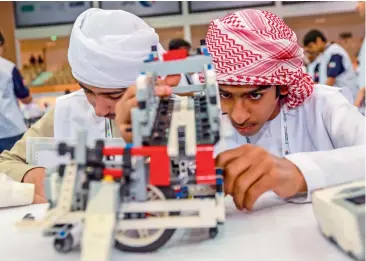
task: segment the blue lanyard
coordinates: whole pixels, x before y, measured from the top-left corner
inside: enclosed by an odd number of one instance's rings
[[[288,134],[287,121],[287,117],[285,112],[284,109],[281,109],[281,124],[282,128],[281,129],[282,147],[282,156],[287,156],[285,155],[291,154],[290,146],[289,145]],[[248,144],[252,144],[251,143],[248,137],[246,137],[246,140]]]

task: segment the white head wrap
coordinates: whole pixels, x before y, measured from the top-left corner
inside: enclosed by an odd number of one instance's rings
[[[163,49],[159,43],[159,37],[154,30],[141,19],[133,14],[120,10],[104,10],[96,8],[91,8],[81,14],[77,19],[74,24],[71,35],[68,53],[68,58],[72,71],[73,76],[80,82],[97,87],[104,88],[125,88],[135,83],[136,79],[140,72],[139,69],[144,60],[148,58],[152,45],[157,45],[160,53]]]

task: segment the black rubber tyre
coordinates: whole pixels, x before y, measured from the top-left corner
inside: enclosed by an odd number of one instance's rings
[[[175,229],[166,229],[164,232],[157,240],[150,244],[142,247],[134,247],[123,244],[117,241],[115,241],[115,247],[119,250],[126,252],[137,253],[141,253],[154,252],[156,251],[168,242],[173,235],[175,231]]]
[[[338,242],[337,241],[333,236],[329,236],[328,239],[330,242],[337,246],[338,246]]]
[[[68,147],[66,143],[60,143],[58,147],[58,151],[59,155],[63,156],[64,155],[67,153]]]
[[[166,229],[158,239],[150,244],[140,247],[131,246],[123,244],[116,240],[115,241],[115,247],[119,250],[127,252],[138,253],[143,253],[152,252],[156,251],[168,242],[173,235],[175,231],[175,229]],[[164,195],[167,199],[170,198],[175,198],[175,194],[173,190],[171,188],[167,187],[159,187],[159,189]],[[170,212],[169,215],[179,215],[179,212]]]
[[[218,228],[216,227],[212,227],[214,228],[209,228],[209,237],[211,238],[215,238],[217,236],[218,232]]]
[[[57,252],[62,253],[67,253],[71,251],[73,246],[73,238],[71,234],[69,234],[66,238],[62,239],[57,239],[57,237],[54,241],[54,247]]]
[[[349,257],[355,260],[357,260],[356,256],[351,252],[353,251],[348,251],[347,254]]]
[[[30,213],[26,214],[23,218],[23,220],[33,220],[36,218]]]

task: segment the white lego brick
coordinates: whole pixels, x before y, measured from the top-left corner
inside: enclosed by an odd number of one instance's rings
[[[185,152],[187,156],[194,156],[196,153],[195,116],[194,110],[189,109],[189,102],[188,97],[183,97],[175,102],[170,125],[168,145],[168,156],[175,157],[179,155],[178,132],[178,127],[184,126],[185,128],[186,139],[185,144]]]
[[[193,85],[180,85],[173,88],[172,87],[172,91],[174,94],[178,94],[190,92],[200,92],[204,90],[206,85],[204,84],[197,84]]]
[[[217,221],[222,223],[225,222],[225,196],[223,192],[221,193],[216,193],[215,197],[216,199],[216,205]]]
[[[216,190],[211,186],[205,185],[201,184],[203,185],[189,185],[187,186],[188,188],[189,195],[193,197],[198,196],[206,196],[215,195]]]
[[[67,212],[71,210],[74,193],[76,177],[77,176],[78,166],[75,162],[71,162],[70,164],[66,165],[66,167],[64,173],[63,180],[61,188],[61,192],[59,196],[58,203],[56,207],[56,208],[61,210],[65,212]]]
[[[70,146],[76,146],[78,141],[76,139],[72,138],[63,139],[62,141],[54,138],[46,138],[32,137],[27,139],[26,154],[26,160],[28,164],[30,164],[45,167],[47,176],[51,174],[50,169],[57,168],[60,163],[63,163],[67,164],[71,160],[69,155],[59,156],[57,150],[59,142],[64,142]],[[105,138],[107,139],[100,139],[103,140],[106,146],[125,146],[124,140],[120,138]],[[87,145],[93,147],[95,144],[95,139],[90,138]]]
[[[113,238],[116,219],[115,221],[116,214],[109,214],[88,213],[85,220],[85,225],[84,232],[82,238],[82,246],[81,261],[109,261],[111,249],[113,245],[114,240]]]
[[[57,206],[47,212],[45,218],[38,221],[34,220],[34,221],[25,220],[17,224],[17,227],[22,228],[41,228],[46,229],[53,228],[54,224],[59,223],[61,219],[69,213],[71,209],[73,200],[75,183],[78,167],[75,161],[66,166],[62,184],[60,196],[59,195]]]
[[[82,246],[81,261],[109,261],[111,249],[113,245],[114,239],[113,239],[115,224],[115,214],[111,215],[94,213],[88,213],[86,217],[84,232],[82,238]]]
[[[204,199],[183,199],[175,200],[177,199],[159,200],[141,202],[123,203],[121,206],[121,212],[126,213],[149,212],[153,212],[176,211],[197,211],[201,209],[210,211],[215,208],[216,204],[216,199],[206,198]]]
[[[42,228],[43,224],[42,220],[22,220],[17,222],[16,222],[15,226],[17,229],[24,230],[38,230]]]
[[[140,74],[136,81],[136,89],[137,87],[136,95],[136,99],[139,101],[145,101],[148,99],[149,93],[150,92],[149,88],[153,88],[152,83],[152,76],[150,75],[144,74]]]
[[[186,143],[185,151],[187,156],[195,156],[196,154],[196,131],[195,114],[194,110],[188,110],[181,116],[186,118],[185,127],[186,125],[186,139],[185,143]]]
[[[95,184],[98,182],[91,182],[90,186],[100,185],[99,190],[95,193],[93,198],[90,198],[85,215],[85,220],[84,231],[82,239],[82,248],[81,261],[110,261],[110,254],[114,241],[114,234],[116,222],[116,213],[117,207],[116,197],[118,193],[118,185],[113,181],[107,181],[100,184]]]
[[[190,213],[190,216],[180,216],[158,217],[149,217],[145,219],[139,219],[121,220],[116,227],[121,230],[136,229],[147,229],[170,228],[188,228],[211,227],[215,227],[218,221],[221,221],[222,217],[218,210],[216,199],[183,199],[181,200],[160,200],[137,203],[126,203],[122,205],[121,210],[122,213],[137,213],[146,212],[150,213],[169,212],[177,212],[175,211]]]
[[[84,218],[84,212],[80,211],[63,213],[58,209],[50,209],[46,214],[44,218],[39,220],[22,220],[16,223],[16,227],[19,229],[26,230],[34,230],[38,229],[49,230],[56,224],[73,224],[79,222]]]
[[[205,73],[205,82],[207,86],[216,86],[217,84],[216,78],[216,74],[214,70],[206,70]]]
[[[175,101],[171,119],[169,132],[168,145],[168,155],[172,157],[176,157],[179,155],[178,140],[178,136],[177,132],[179,125],[180,122],[179,117],[180,116],[179,105],[178,101]]]
[[[53,172],[50,176],[48,180],[49,181],[50,195],[49,195],[51,202],[56,203],[58,199],[61,189],[61,181],[58,172]]]
[[[66,214],[62,216],[57,219],[57,223],[62,224],[71,224],[76,223],[83,219],[85,216],[85,212],[83,211],[72,211],[74,212],[69,212]]]
[[[158,229],[163,228],[167,229],[182,228],[192,228],[217,227],[217,219],[211,214],[206,212],[199,216],[182,216],[160,217],[150,217],[147,219],[139,219],[121,220],[117,225],[117,229],[120,230],[147,229]]]

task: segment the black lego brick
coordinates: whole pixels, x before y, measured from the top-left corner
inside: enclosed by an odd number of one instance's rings
[[[168,135],[169,135],[168,131],[166,131],[170,129],[170,125],[173,108],[174,104],[174,100],[170,99],[160,99],[155,120],[151,135],[148,140],[148,144],[146,145],[159,146],[166,146],[168,142]]]

